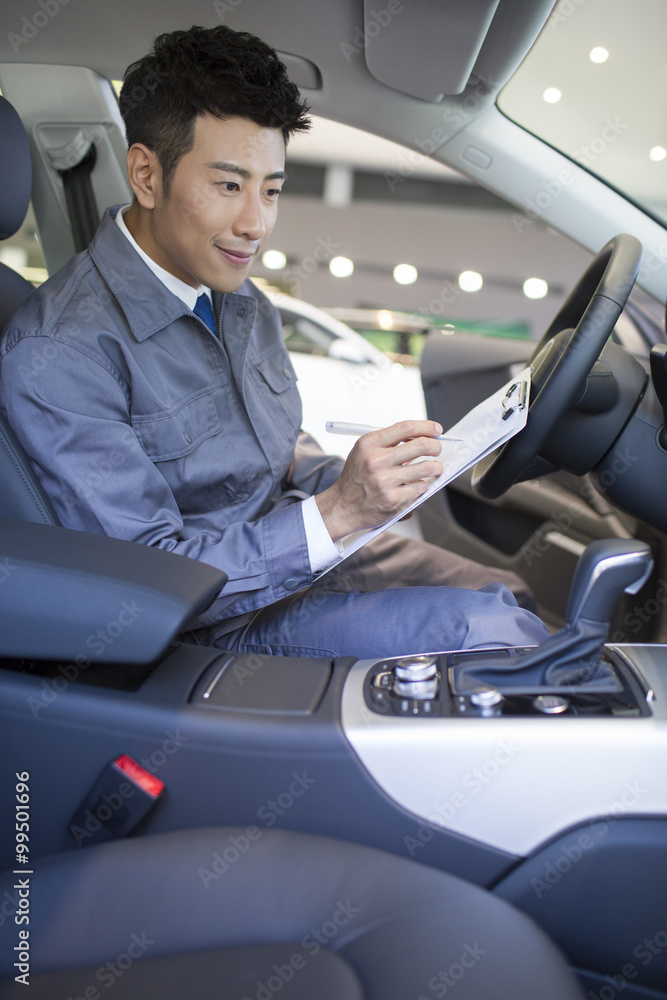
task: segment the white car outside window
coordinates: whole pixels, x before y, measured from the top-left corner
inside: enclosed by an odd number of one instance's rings
[[[396,363],[345,324],[306,302],[269,290],[267,294],[281,314],[285,339],[298,378],[303,407],[303,428],[313,436],[327,453],[347,456],[356,438],[330,434],[325,429],[326,420],[351,422],[383,427],[403,419],[426,419],[426,410],[419,368]]]

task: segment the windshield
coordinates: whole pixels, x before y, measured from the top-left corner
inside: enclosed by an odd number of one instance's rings
[[[663,0],[560,0],[532,50],[499,96],[498,105],[506,115],[606,181],[661,220],[667,222],[667,3]]]

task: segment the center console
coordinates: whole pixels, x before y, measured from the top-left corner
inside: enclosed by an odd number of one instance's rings
[[[436,718],[488,718],[542,716],[590,717],[594,716],[629,717],[650,716],[654,693],[645,678],[612,649],[604,649],[600,662],[606,681],[596,686],[519,685],[505,682],[500,673],[492,686],[462,684],[463,670],[475,667],[483,673],[485,666],[506,667],[508,677],[514,678],[512,671],[515,664],[537,647],[515,647],[418,655],[378,661],[366,672],[363,689],[364,705],[370,712],[385,716]]]
[[[664,929],[667,869],[667,646],[604,645],[610,611],[621,590],[639,586],[650,568],[650,555],[642,544],[610,541],[589,547],[574,580],[566,627],[537,647],[434,652],[376,660],[277,657],[238,653],[169,641],[170,635],[192,612],[191,595],[204,602],[220,581],[172,574],[174,556],[62,529],[39,529],[30,543],[11,525],[11,556],[17,584],[2,590],[7,622],[0,664],[0,718],[8,776],[27,770],[31,776],[31,857],[77,848],[69,828],[71,817],[109,762],[127,754],[165,783],[164,795],[134,835],[225,824],[249,828],[248,843],[266,827],[295,829],[372,845],[441,869],[497,891],[534,916],[582,967],[614,970],[615,956],[632,952],[639,940]],[[653,957],[644,984],[667,972],[667,949]],[[0,855],[11,866],[13,843],[8,824],[0,830]],[[619,885],[623,885],[623,921],[617,920]],[[205,569],[185,559],[184,572]],[[131,660],[143,648],[143,663]]]
[[[647,545],[619,540],[592,543],[578,564],[570,595],[566,626],[537,647],[469,650],[355,663],[343,691],[342,724],[348,740],[370,774],[387,795],[431,826],[440,827],[522,857],[556,834],[618,808],[643,815],[667,815],[667,778],[656,744],[667,739],[667,650],[663,647],[604,646],[610,617],[622,590],[636,591],[646,579],[653,563]]]

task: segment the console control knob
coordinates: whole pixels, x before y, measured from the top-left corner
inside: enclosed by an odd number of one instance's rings
[[[536,710],[544,714],[553,715],[557,715],[566,711],[569,706],[569,700],[561,696],[549,694],[551,695],[539,695],[533,700],[533,705]]]
[[[434,677],[427,680],[419,681],[405,681],[395,680],[393,688],[394,694],[404,697],[408,697],[422,700],[429,699],[434,699],[437,693],[438,678]]]
[[[437,655],[415,655],[401,658],[395,661],[394,666],[394,673],[397,680],[410,682],[423,681],[435,678],[437,674]]]
[[[437,655],[413,655],[396,660],[394,664],[394,679],[393,690],[395,695],[422,700],[430,700],[436,697],[438,685]]]
[[[470,696],[470,703],[480,709],[480,715],[488,717],[500,715],[500,706],[503,702],[504,698],[500,691],[494,688],[487,688],[474,691]]]

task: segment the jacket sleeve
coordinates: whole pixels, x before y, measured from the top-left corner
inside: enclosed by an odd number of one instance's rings
[[[341,457],[328,455],[324,452],[314,438],[302,430],[297,439],[293,460],[289,474],[289,486],[303,491],[309,495],[320,493],[332,485],[340,475],[345,461]]]
[[[36,334],[22,337],[4,356],[1,369],[2,399],[7,417],[64,526],[154,546],[208,563],[226,572],[229,580],[213,604],[194,624],[207,625],[268,605],[313,582],[300,505],[290,505],[271,511],[254,522],[238,522],[219,528],[185,526],[170,486],[142,448],[131,425],[126,389],[109,367],[75,346]],[[307,480],[316,483],[325,473],[317,470],[318,462],[304,457]]]

